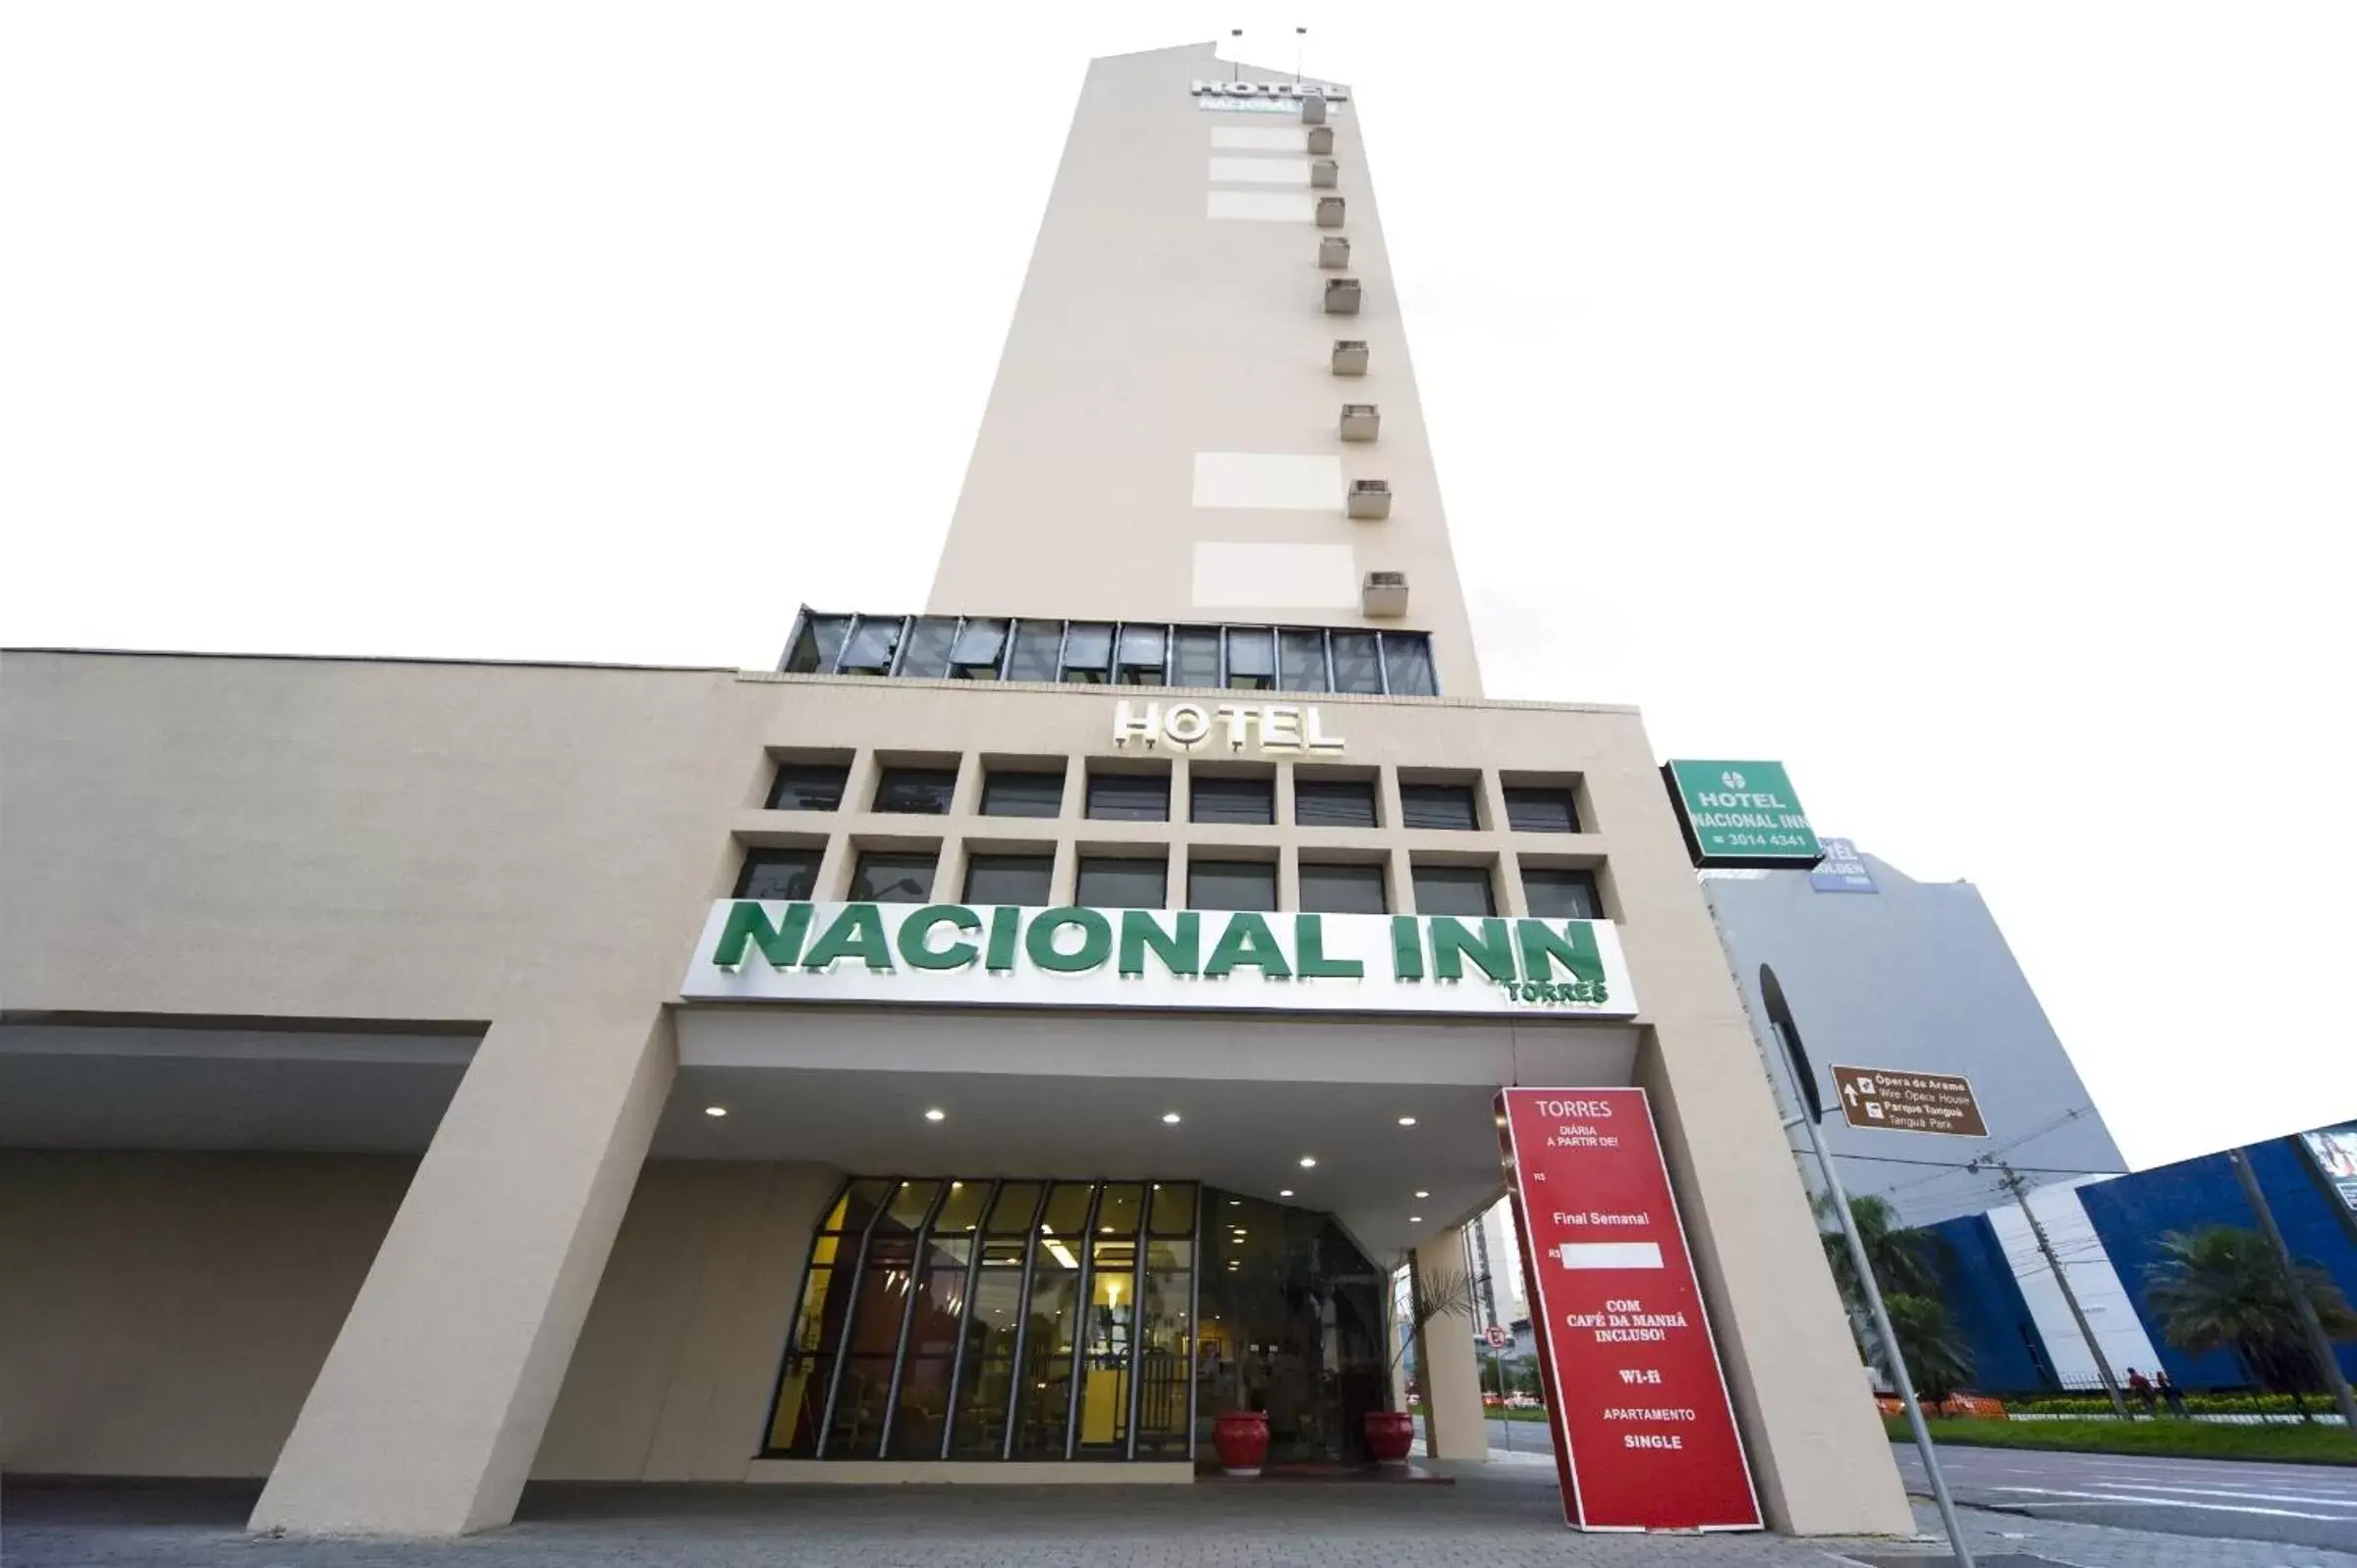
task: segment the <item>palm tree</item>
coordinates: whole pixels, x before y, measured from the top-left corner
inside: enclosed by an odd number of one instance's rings
[[[2160,1237],[2161,1260],[2146,1268],[2146,1294],[2170,1343],[2195,1354],[2231,1348],[2249,1380],[2267,1390],[2293,1393],[2320,1385],[2322,1375],[2307,1347],[2293,1299],[2267,1240],[2256,1230],[2224,1224],[2212,1224]],[[2329,1339],[2357,1340],[2357,1313],[2321,1268],[2304,1260],[2296,1265],[2301,1283]]]
[[[1898,1292],[1885,1297],[1886,1310],[1919,1396],[1936,1404],[1944,1403],[1970,1379],[1972,1368],[1971,1352],[1950,1319],[1943,1302],[1933,1297]]]
[[[1898,1224],[1895,1211],[1886,1199],[1869,1195],[1849,1198],[1850,1213],[1876,1280],[1885,1297],[1903,1294],[1937,1298],[1940,1289],[1938,1273],[1925,1233]],[[1836,1228],[1824,1231],[1821,1238],[1828,1262],[1845,1299],[1863,1311],[1863,1298],[1845,1240]],[[1831,1222],[1831,1199],[1820,1196],[1818,1203],[1821,1217]]]

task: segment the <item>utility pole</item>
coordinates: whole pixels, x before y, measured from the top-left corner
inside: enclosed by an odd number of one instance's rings
[[[2099,1377],[2117,1416],[2124,1421],[2131,1418],[2112,1372],[2039,1217],[2028,1202],[2022,1178],[2001,1158],[1991,1161],[2002,1174],[2003,1183],[2014,1197],[2056,1282],[2099,1373]]]
[[[2334,1397],[2346,1433],[2357,1438],[2357,1400],[2340,1369],[2334,1351],[2324,1333],[2314,1306],[2252,1167],[2244,1147],[2231,1149],[2230,1158],[2248,1203],[2259,1221],[2289,1293],[2309,1350]]]

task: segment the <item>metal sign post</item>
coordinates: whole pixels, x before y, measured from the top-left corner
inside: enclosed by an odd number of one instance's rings
[[[1510,1335],[1500,1324],[1492,1323],[1485,1328],[1485,1338],[1491,1352],[1494,1376],[1498,1386],[1501,1417],[1506,1429],[1506,1447],[1510,1453],[1513,1449],[1512,1422],[1503,1362],[1503,1349],[1510,1340]]]
[[[1772,1026],[1790,1063],[1804,1105],[1798,1120],[1805,1127],[1820,1167],[1892,1380],[1902,1402],[1958,1568],[1975,1568],[1903,1356],[1891,1324],[1863,1243],[1820,1125],[1823,1109],[1818,1086],[1784,996],[1770,966],[1761,966],[1760,984]]]

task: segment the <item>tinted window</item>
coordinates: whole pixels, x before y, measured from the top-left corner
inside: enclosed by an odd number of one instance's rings
[[[1330,637],[1335,691],[1344,693],[1380,693],[1384,690],[1375,633],[1335,631]]]
[[[1406,828],[1469,831],[1477,828],[1473,786],[1469,784],[1401,784],[1400,787],[1402,823]]]
[[[1215,627],[1178,627],[1176,633],[1175,666],[1170,684],[1183,687],[1216,688],[1221,685],[1220,659],[1220,631]]]
[[[1060,815],[1065,777],[1061,772],[1020,772],[993,771],[985,774],[981,809],[983,815],[1052,819]]]
[[[1316,630],[1285,630],[1280,633],[1281,688],[1288,691],[1309,692],[1326,692],[1329,688],[1325,651],[1325,634]]]
[[[1227,685],[1232,688],[1248,689],[1266,689],[1274,686],[1276,673],[1273,632],[1267,628],[1233,627],[1228,631]]]
[[[1008,622],[1002,620],[968,620],[958,634],[951,655],[951,675],[953,678],[977,679],[996,679],[1006,645]]]
[[[1097,820],[1168,821],[1170,781],[1168,773],[1147,775],[1098,774],[1089,775],[1085,815]]]
[[[937,857],[933,852],[906,853],[870,851],[859,854],[850,893],[850,900],[920,903],[930,900]]]
[[[1079,861],[1074,902],[1081,906],[1100,908],[1162,908],[1166,902],[1167,863],[1161,860],[1098,857],[1082,857]]]
[[[1388,633],[1383,636],[1383,652],[1390,692],[1395,695],[1434,695],[1436,690],[1428,640],[1420,634]]]
[[[968,858],[963,900],[972,905],[1006,904],[1044,907],[1050,903],[1053,863],[1053,855],[974,855]]]
[[[1276,865],[1264,862],[1189,860],[1187,907],[1206,910],[1275,911],[1276,907]]]
[[[1069,682],[1101,683],[1107,681],[1112,653],[1113,626],[1103,623],[1072,622],[1069,625],[1065,639],[1062,679]]]
[[[926,814],[945,814],[949,812],[957,778],[956,769],[929,769],[894,768],[881,772],[876,791],[874,809],[879,812]]]
[[[840,765],[787,764],[780,767],[767,803],[769,809],[830,811],[840,809],[849,768]]]
[[[1307,911],[1345,913],[1380,914],[1389,912],[1382,864],[1325,863],[1304,862],[1299,866],[1300,907]]]
[[[1417,914],[1486,917],[1497,914],[1489,871],[1487,867],[1435,866],[1416,865],[1412,871]]]
[[[897,674],[904,678],[939,678],[946,675],[959,624],[957,618],[924,617],[914,620],[907,635]]]
[[[1376,786],[1371,780],[1324,780],[1308,778],[1296,770],[1294,785],[1294,821],[1300,826],[1377,827]]]
[[[1061,621],[1025,621],[1017,622],[1007,679],[1053,683],[1057,678],[1058,660],[1064,629]]]
[[[882,676],[890,671],[904,622],[898,618],[869,618],[861,617],[852,630],[842,657],[840,672]]]
[[[1531,916],[1552,919],[1603,919],[1602,906],[1593,874],[1586,870],[1524,867],[1522,875],[1526,899]]]
[[[1118,680],[1124,684],[1161,685],[1165,683],[1163,674],[1168,634],[1167,626],[1151,624],[1125,624],[1121,627],[1119,642]]]
[[[1206,777],[1199,774],[1190,777],[1190,821],[1202,823],[1274,824],[1274,778]]]
[[[787,673],[822,673],[831,671],[840,652],[850,618],[843,616],[808,616],[788,653],[784,668]]]
[[[1507,786],[1503,791],[1508,824],[1513,831],[1571,834],[1579,831],[1573,794],[1569,788]]]
[[[815,848],[755,848],[747,851],[734,896],[751,899],[805,900],[812,898],[822,851]]]

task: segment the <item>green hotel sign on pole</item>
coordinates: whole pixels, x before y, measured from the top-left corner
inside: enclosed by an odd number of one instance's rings
[[[1781,764],[1771,761],[1672,760],[1662,768],[1694,865],[1705,868],[1808,869],[1822,860],[1824,852]]]

